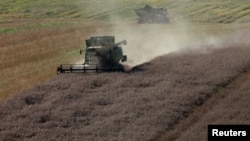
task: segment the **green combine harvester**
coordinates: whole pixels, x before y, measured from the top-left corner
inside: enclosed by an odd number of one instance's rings
[[[97,37],[90,37],[92,38],[86,40],[85,63],[81,64],[62,64],[57,67],[57,73],[79,72],[96,71],[94,72],[105,71],[124,71],[123,65],[120,63],[127,60],[127,56],[123,55],[123,51],[121,45],[125,45],[127,44],[126,40],[120,41],[122,42],[115,43],[115,37],[113,36],[99,36]],[[80,54],[82,54],[82,50],[80,50]]]
[[[149,5],[146,5],[144,8],[134,9],[136,14],[139,18],[137,18],[139,24],[146,23],[169,23],[170,21],[168,17],[167,16],[167,10],[163,8],[156,8]]]

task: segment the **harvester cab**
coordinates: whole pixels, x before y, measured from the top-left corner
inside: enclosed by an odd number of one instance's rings
[[[96,37],[90,37],[92,38],[86,40],[85,57],[85,62],[82,64],[62,64],[58,66],[57,71],[59,73],[74,72],[78,72],[97,71],[95,72],[102,71],[123,71],[123,65],[120,63],[127,60],[127,56],[123,55],[123,51],[121,46],[127,44],[126,40],[120,41],[122,42],[115,43],[115,37],[113,36],[98,36]],[[82,54],[84,50],[80,50],[80,54]]]

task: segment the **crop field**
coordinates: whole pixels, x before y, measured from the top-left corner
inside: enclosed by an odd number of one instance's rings
[[[250,1],[222,0],[211,1],[207,0],[141,0],[137,1],[127,0],[120,2],[113,0],[76,0],[72,1],[60,0],[42,0],[33,1],[29,0],[17,1],[0,0],[0,7],[0,140],[6,141],[13,140],[86,140],[101,141],[105,140],[134,141],[140,140],[157,141],[207,140],[207,124],[250,124],[249,114],[250,48]],[[76,74],[56,74],[56,69],[59,64],[83,62],[84,55],[79,55],[79,50],[85,48],[85,40],[93,36],[105,36],[103,35],[115,36],[117,42],[126,39],[128,44],[123,46],[124,52],[128,57],[128,61],[124,63],[127,67],[127,72]],[[166,8],[171,23],[165,24],[137,24],[134,9],[144,7],[145,3]]]
[[[142,140],[153,140],[157,139],[158,135],[170,130],[182,119],[187,118],[194,109],[202,104],[216,93],[222,91],[243,72],[247,72],[249,68],[250,62],[249,54],[250,50],[248,42],[244,35],[249,35],[249,32],[241,32],[236,36],[241,36],[241,42],[230,43],[234,40],[235,36],[230,36],[225,38],[220,47],[226,47],[222,49],[213,49],[204,54],[188,50],[180,54],[173,53],[158,57],[147,63],[133,68],[127,73],[74,74],[61,74],[42,84],[36,86],[13,97],[0,106],[1,121],[2,125],[0,128],[1,136],[1,140],[42,140],[46,138],[53,140]],[[249,122],[248,102],[249,98],[247,91],[248,82],[245,82],[240,93],[235,90],[225,95],[228,99],[232,99],[235,103],[235,108],[239,113],[237,105],[244,105],[245,110],[240,111],[240,114],[231,109],[232,115],[224,116],[229,120],[222,123],[230,123],[240,121],[241,124]],[[243,101],[237,103],[236,94],[244,96]],[[210,118],[217,117],[222,113],[217,111],[217,116],[213,114]],[[229,100],[218,104],[219,105],[228,104]],[[204,140],[205,136],[199,137]]]

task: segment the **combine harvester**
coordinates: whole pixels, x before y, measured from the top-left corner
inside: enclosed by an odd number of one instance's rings
[[[86,41],[85,62],[82,64],[62,64],[57,67],[57,73],[84,72],[90,71],[94,72],[105,71],[124,71],[123,65],[119,62],[123,62],[127,60],[127,56],[122,54],[123,53],[121,45],[125,45],[127,44],[126,40],[124,40],[118,43],[115,43],[115,37],[113,36],[99,36],[97,37],[92,37]],[[80,50],[80,54],[82,54],[82,50]]]
[[[147,5],[143,8],[135,9],[134,8],[135,12],[139,18],[137,19],[138,21],[138,23],[169,23],[170,21],[168,17],[166,16],[167,14],[166,9],[162,8],[155,8],[149,5]]]

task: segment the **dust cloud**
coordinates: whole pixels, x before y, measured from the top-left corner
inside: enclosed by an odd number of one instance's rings
[[[201,44],[217,44],[217,40],[211,36],[210,37],[205,34],[196,33],[192,31],[184,25],[162,24],[139,24],[141,25],[135,24],[116,24],[113,28],[113,35],[117,35],[116,36],[117,41],[125,39],[127,40],[127,45],[123,47],[124,52],[128,57],[127,64],[132,66],[147,62],[158,56],[159,56],[174,52],[181,52],[189,50],[192,50],[192,52],[198,52],[205,53],[207,49],[199,48]]]
[[[186,21],[187,22],[181,22],[182,24],[173,23],[167,24],[148,24],[126,23],[115,23],[112,28],[113,30],[110,31],[110,35],[114,35],[116,37],[116,41],[127,39],[127,45],[123,46],[124,54],[128,55],[128,61],[125,63],[132,66],[147,62],[159,56],[165,55],[170,53],[183,54],[202,54],[209,53],[215,49],[220,49],[235,46],[249,46],[250,42],[245,35],[249,34],[249,30],[237,30],[233,28],[229,31],[222,31],[225,29],[219,29],[219,27],[215,27],[214,31],[209,31],[211,27],[202,25],[190,24]],[[212,32],[217,32],[221,34],[219,34]]]
[[[222,44],[225,45],[223,41],[225,37],[219,38],[215,36],[210,33],[206,32],[207,29],[199,25],[191,24],[187,19],[183,20],[181,15],[176,15],[178,20],[174,19],[170,19],[170,21],[174,21],[167,24],[137,24],[136,18],[135,16],[134,21],[122,22],[116,19],[123,19],[115,14],[107,15],[111,27],[106,27],[104,26],[97,29],[95,33],[91,34],[94,36],[115,36],[117,42],[124,40],[127,40],[127,45],[123,46],[123,50],[125,55],[127,55],[128,59],[125,63],[130,66],[133,66],[147,62],[155,58],[155,57],[175,52],[176,53],[206,53],[210,50],[216,48],[223,48]],[[123,7],[123,5],[119,2],[111,0],[108,0],[106,4],[110,5],[110,8],[119,7]],[[97,7],[103,4],[102,2],[98,5],[90,5],[87,7]],[[141,3],[142,7],[145,5]]]
[[[106,25],[102,28],[97,28],[95,32],[89,36],[115,36],[115,42],[119,42],[123,40],[127,40],[127,45],[122,46],[124,55],[127,55],[128,59],[125,63],[126,65],[133,66],[147,62],[159,56],[164,55],[171,53],[207,53],[211,47],[219,48],[221,43],[219,39],[214,36],[204,32],[205,33],[199,32],[195,32],[196,27],[188,24],[188,23],[180,25],[174,23],[166,24],[137,24],[136,21],[134,23],[124,22],[116,22],[112,21],[111,24],[108,24],[109,27]],[[83,63],[83,61],[81,60],[76,63]],[[107,30],[103,29],[103,28],[107,28]]]
[[[179,21],[180,24],[175,23],[167,24],[137,24],[136,16],[134,13],[134,21],[125,22],[121,22],[123,18],[116,14],[110,14],[106,13],[105,16],[101,14],[94,16],[102,16],[106,17],[104,21],[111,23],[111,27],[105,27],[105,26],[97,28],[95,33],[92,34],[92,36],[115,36],[117,42],[124,40],[127,40],[127,45],[123,47],[124,54],[128,56],[128,60],[125,64],[132,66],[140,64],[149,61],[154,58],[158,56],[167,54],[173,52],[181,51],[185,48],[191,48],[200,45],[195,45],[206,37],[200,35],[200,33],[195,33],[191,30],[187,20],[183,21]],[[120,9],[126,7],[127,5],[126,1],[119,2],[114,0],[107,0],[105,1],[92,3],[90,2],[86,7],[88,11],[95,9],[103,9],[103,5],[110,5],[106,8],[104,10],[115,12],[116,9]],[[139,2],[134,2],[135,6],[130,6],[130,10],[132,11],[140,5],[143,7],[146,3],[152,3],[152,1],[141,1]],[[208,41],[214,41],[210,37]],[[155,7],[160,7],[155,5],[151,5]]]

